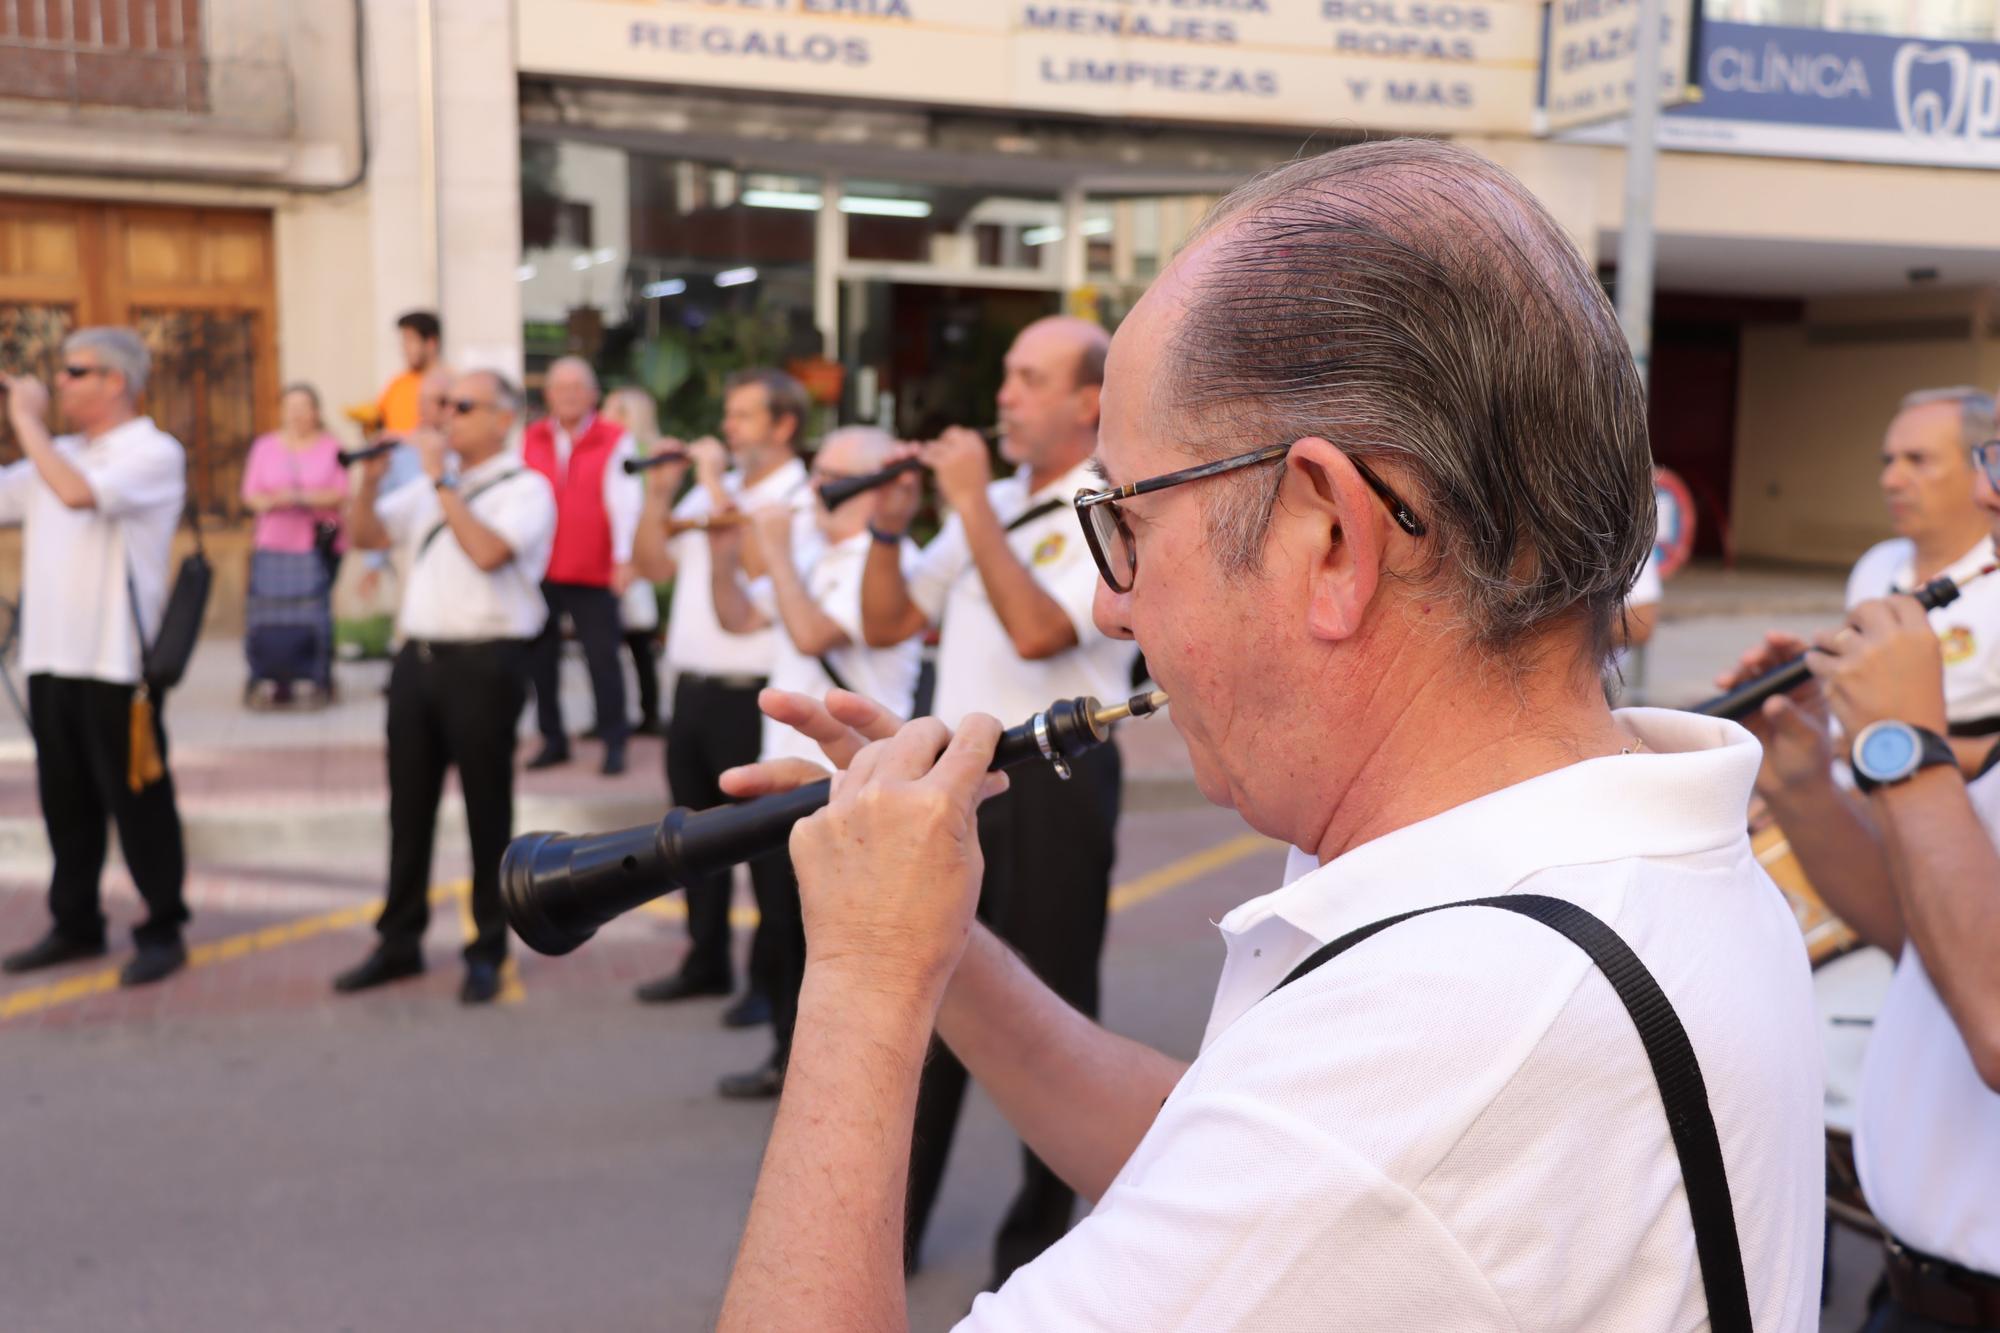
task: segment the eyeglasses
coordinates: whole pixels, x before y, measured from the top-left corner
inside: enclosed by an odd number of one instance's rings
[[[1106,584],[1116,593],[1130,593],[1136,573],[1136,542],[1118,503],[1122,500],[1284,458],[1293,447],[1292,443],[1273,445],[1245,454],[1135,482],[1117,488],[1079,493],[1073,501],[1088,545]],[[1388,508],[1397,525],[1412,537],[1422,537],[1427,529],[1411,510],[1365,463],[1350,456],[1349,462]]]
[[[468,399],[458,399],[450,402],[450,406],[455,413],[462,416],[484,409],[492,409],[496,404],[480,402]]]
[[[430,400],[433,406],[444,409],[450,409],[455,401],[448,394],[439,394],[433,396]]]
[[[1971,455],[1974,463],[1984,472],[1989,483],[1996,491],[2000,491],[2000,439],[1992,439],[1972,448]]]
[[[110,368],[98,366],[88,366],[73,364],[67,364],[63,367],[62,372],[66,378],[73,380],[81,379],[92,374],[106,373]]]

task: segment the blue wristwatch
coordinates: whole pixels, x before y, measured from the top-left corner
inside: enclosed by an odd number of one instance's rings
[[[1858,789],[1866,795],[1879,787],[1905,781],[1924,768],[1936,766],[1956,766],[1956,756],[1946,739],[1929,730],[1902,721],[1882,720],[1863,728],[1855,737],[1850,763]]]

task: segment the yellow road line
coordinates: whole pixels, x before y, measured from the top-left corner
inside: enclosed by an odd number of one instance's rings
[[[276,948],[333,931],[344,930],[370,922],[380,910],[379,902],[370,902],[268,926],[194,946],[189,951],[189,970]],[[112,966],[59,981],[15,991],[0,998],[0,1021],[56,1007],[117,988],[120,967]],[[433,906],[455,898],[464,900],[469,896],[470,881],[462,880],[434,888],[430,895]]]
[[[379,903],[369,902],[269,926],[193,946],[188,957],[190,970],[270,950],[324,934],[365,925],[379,912]],[[1278,844],[1256,833],[1243,833],[1113,887],[1108,906],[1113,914],[1134,907],[1174,888]],[[0,996],[0,1022],[77,1001],[117,988],[119,968],[114,966]],[[468,940],[475,934],[469,903],[470,881],[460,880],[431,890],[432,905],[454,902]],[[644,903],[639,910],[661,920],[681,921],[686,918],[685,900],[678,896]],[[500,1001],[516,1004],[526,996],[513,958],[504,967]],[[732,927],[753,928],[759,919],[755,907],[736,907],[729,913]]]
[[[517,1004],[525,998],[525,993],[514,958],[510,955],[503,961],[500,973],[500,989],[496,999],[497,1004]],[[467,891],[460,894],[457,901],[458,914],[465,940],[468,944],[476,938],[478,931],[471,907],[468,883]]]

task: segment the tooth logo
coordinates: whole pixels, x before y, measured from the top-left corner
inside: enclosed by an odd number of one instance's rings
[[[1964,132],[1967,106],[1972,89],[1972,59],[1961,45],[1927,49],[1919,43],[1907,43],[1898,50],[1893,63],[1892,77],[1896,112],[1900,127],[1906,135],[1929,138],[1954,137]]]

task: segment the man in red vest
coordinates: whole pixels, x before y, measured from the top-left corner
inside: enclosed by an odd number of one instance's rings
[[[636,453],[629,433],[595,413],[600,391],[592,367],[579,357],[564,357],[551,364],[543,387],[549,414],[526,429],[523,444],[524,462],[547,477],[556,493],[558,514],[554,545],[543,588],[549,607],[549,619],[534,649],[533,676],[543,748],[527,766],[535,770],[564,763],[571,757],[559,699],[561,621],[567,616],[584,648],[605,752],[602,770],[607,776],[623,773],[629,725],[619,653],[622,641],[618,599],[632,580],[631,549],[643,500],[643,485],[621,465]]]

